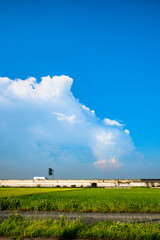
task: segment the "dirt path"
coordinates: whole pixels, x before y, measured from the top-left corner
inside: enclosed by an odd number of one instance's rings
[[[66,215],[68,219],[72,220],[73,219],[80,218],[86,223],[93,223],[95,222],[109,220],[109,219],[116,222],[118,221],[123,222],[144,222],[148,221],[155,222],[159,222],[160,220],[160,213],[77,213],[57,212],[10,212],[0,211],[0,219],[2,220],[8,218],[9,215],[12,214],[16,213],[21,215],[22,217],[26,217],[28,216],[32,218],[42,219],[45,218],[53,218],[54,220],[58,219],[61,215]]]

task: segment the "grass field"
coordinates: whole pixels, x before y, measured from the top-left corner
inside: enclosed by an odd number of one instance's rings
[[[8,188],[0,188],[0,198],[3,197],[9,197],[25,195],[31,195],[35,194],[44,193],[63,191],[67,191],[74,190],[73,188],[12,188],[6,187]]]
[[[150,240],[156,240],[160,239],[160,224],[152,224],[148,223],[144,224],[140,223],[123,223],[117,222],[117,223],[109,221],[105,222],[101,222],[93,224],[87,225],[78,219],[73,221],[68,221],[63,215],[59,220],[47,219],[39,220],[39,221],[26,218],[24,219],[18,215],[14,215],[0,223],[0,236],[5,236],[10,237],[15,240],[16,238],[21,239],[25,237],[49,237],[61,239],[110,239],[115,240],[113,239],[124,240],[143,240],[141,239]]]
[[[156,212],[160,213],[160,189],[150,188],[111,189],[97,188],[27,188],[0,188],[0,210],[14,210],[45,211],[94,212]],[[65,216],[61,216],[59,220],[47,219],[40,220],[24,218],[18,215],[13,215],[6,219],[0,222],[0,236],[2,236],[21,239],[25,237],[31,238],[38,237],[49,237],[61,239],[99,239],[140,240],[144,239],[153,240],[160,239],[160,223],[156,224],[146,223],[124,223],[108,221],[87,225],[79,219],[72,221],[67,220]]]
[[[92,188],[73,189],[72,188],[0,188],[0,210],[17,210],[21,211],[25,210],[32,211],[46,211],[87,212],[103,212],[101,213],[110,212],[155,212],[160,213],[160,189],[148,188],[141,188],[119,189]]]

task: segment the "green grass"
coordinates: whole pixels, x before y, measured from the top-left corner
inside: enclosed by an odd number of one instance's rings
[[[4,236],[9,237],[21,239],[25,237],[55,237],[59,239],[73,239],[77,238],[86,239],[110,239],[115,240],[113,239],[126,240],[143,240],[141,239],[150,240],[156,240],[160,239],[160,223],[156,224],[152,224],[148,223],[144,224],[140,223],[125,223],[108,221],[106,222],[101,222],[93,224],[87,225],[78,219],[72,221],[68,221],[66,217],[62,216],[59,220],[45,219],[39,221],[34,219],[24,218],[24,219],[18,215],[12,215],[7,219],[0,223],[0,236]]]
[[[5,188],[0,188],[0,198],[3,197],[11,197],[15,196],[28,195],[40,193],[45,193],[61,191],[66,191],[73,190],[73,188],[14,188],[9,187]]]
[[[0,210],[10,210],[47,211],[86,212],[103,212],[101,213],[110,212],[155,212],[160,213],[160,189],[141,188],[119,189],[107,189],[101,188],[91,189],[93,188],[73,189],[71,188],[66,191],[67,188],[61,189],[47,189],[46,190],[50,190],[50,192],[40,193],[36,192],[36,195],[33,191],[33,189],[28,189],[27,195],[16,196],[16,191],[20,191],[21,189],[14,188],[15,193],[15,197],[7,197],[7,192],[5,192],[5,197],[0,197]],[[6,188],[1,189],[0,195],[3,191],[11,191]],[[22,189],[22,192],[25,191],[26,189]],[[41,189],[36,189],[37,191]]]

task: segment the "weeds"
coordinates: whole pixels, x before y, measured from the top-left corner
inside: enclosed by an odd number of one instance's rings
[[[79,238],[86,239],[84,238],[91,239],[110,239],[115,240],[113,239],[140,240],[145,239],[152,240],[156,240],[160,239],[160,223],[156,224],[152,224],[148,223],[144,224],[140,223],[125,223],[108,221],[87,225],[83,223],[80,219],[69,221],[65,216],[61,216],[59,220],[48,219],[38,220],[26,218],[23,218],[16,214],[17,215],[12,215],[7,219],[4,220],[0,225],[0,236],[13,237],[11,238],[38,237],[55,237],[61,239],[72,239]]]

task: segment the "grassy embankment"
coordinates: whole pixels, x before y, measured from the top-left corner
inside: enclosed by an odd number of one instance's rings
[[[32,211],[46,211],[87,212],[103,212],[101,213],[110,212],[155,212],[160,213],[160,189],[141,188],[119,189],[99,189],[101,188],[93,189],[90,188],[86,189],[58,188],[0,188],[0,210],[17,210],[21,211],[25,210]]]

